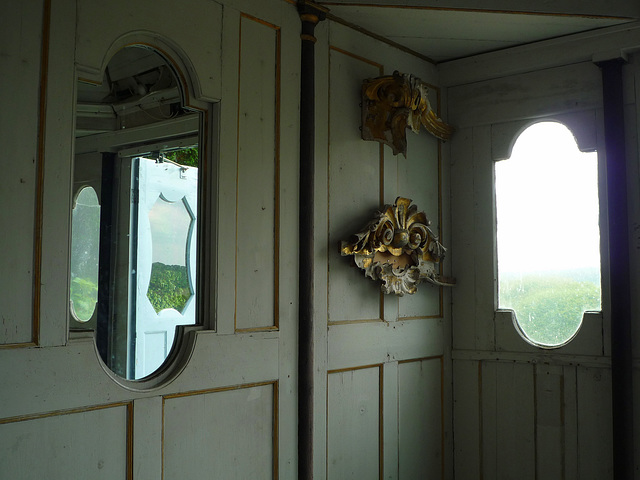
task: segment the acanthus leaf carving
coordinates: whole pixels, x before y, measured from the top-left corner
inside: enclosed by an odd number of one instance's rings
[[[382,291],[387,294],[395,294],[400,296],[416,293],[418,284],[424,281],[435,285],[448,286],[455,284],[455,280],[442,277],[436,267],[444,258],[446,249],[429,227],[430,223],[423,211],[419,212],[416,205],[412,205],[410,199],[398,197],[393,205],[385,205],[381,212],[377,212],[373,219],[359,232],[355,233],[350,240],[341,242],[341,255],[346,256],[352,255],[356,265],[364,271],[366,277],[382,281]]]
[[[441,140],[448,140],[455,129],[439,118],[431,106],[428,97],[429,90],[428,85],[415,76],[395,71],[393,74],[365,80],[362,86],[362,119],[361,132],[363,140],[374,140],[390,146],[393,150],[394,155],[401,153],[406,156],[406,128],[418,133],[421,125],[429,132]]]

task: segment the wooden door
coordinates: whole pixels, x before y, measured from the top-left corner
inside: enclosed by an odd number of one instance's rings
[[[137,234],[131,236],[134,262],[131,269],[134,284],[132,304],[135,308],[134,326],[135,342],[130,343],[135,366],[135,378],[143,378],[157,370],[167,357],[172,346],[178,325],[192,325],[196,323],[197,287],[195,283],[196,277],[198,169],[141,157],[134,160],[134,187],[137,191],[137,203],[131,207],[136,210]],[[171,279],[173,283],[160,286],[160,279]],[[166,299],[159,297],[171,295],[172,303],[166,303]],[[167,270],[172,275],[162,275]]]

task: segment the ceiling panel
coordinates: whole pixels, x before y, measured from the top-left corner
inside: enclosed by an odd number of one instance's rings
[[[538,41],[634,21],[627,18],[607,18],[563,15],[547,15],[515,13],[497,13],[474,11],[449,10],[413,7],[340,5],[327,5],[330,9],[330,14],[411,49],[437,62],[442,62]]]

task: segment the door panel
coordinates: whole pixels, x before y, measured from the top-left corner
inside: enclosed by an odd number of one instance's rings
[[[135,342],[129,343],[130,354],[134,359],[135,378],[142,378],[152,373],[164,362],[174,341],[177,325],[192,325],[196,323],[197,288],[195,284],[196,276],[198,172],[197,168],[179,166],[168,162],[160,163],[148,158],[138,158],[134,160],[138,170],[138,204],[131,207],[137,210],[137,235],[132,235],[131,239],[136,263],[131,267],[135,310],[134,327]],[[164,292],[174,294],[173,303],[161,298],[155,298]],[[165,282],[170,280],[170,285],[160,285],[160,281]],[[161,276],[165,272],[171,275]],[[152,278],[156,282],[151,285]]]
[[[42,140],[43,158],[47,158],[43,184],[32,181],[38,166],[28,167],[22,150],[10,146],[9,153],[20,156],[26,198],[45,198],[42,237],[24,231],[15,237],[24,246],[15,257],[17,274],[37,268],[46,280],[25,303],[21,299],[18,337],[0,339],[5,343],[30,342],[32,305],[48,319],[41,348],[0,348],[0,363],[5,366],[0,377],[0,435],[4,441],[0,462],[3,478],[147,478],[197,478],[213,474],[222,478],[295,478],[296,444],[295,344],[296,332],[297,187],[299,36],[300,21],[295,6],[280,2],[216,2],[189,0],[179,12],[143,0],[134,6],[118,0],[105,9],[102,2],[48,1],[10,8],[16,25],[36,25],[36,48],[24,48],[25,65],[40,65],[39,52],[44,44],[51,53],[42,72],[31,68],[25,75],[30,83],[48,80],[47,104],[56,108],[42,110],[48,141]],[[201,296],[187,301],[186,311],[197,310],[199,326],[188,326],[167,366],[147,379],[136,383],[117,376],[101,361],[91,329],[68,331],[68,245],[73,163],[72,151],[74,99],[77,77],[90,82],[102,82],[104,67],[116,51],[133,43],[156,49],[172,65],[184,86],[184,99],[193,109],[202,110],[202,164],[197,175],[203,186],[198,199],[157,187],[154,193],[140,199],[140,261],[137,304],[148,313],[152,326],[143,334],[169,349],[176,319],[156,330],[160,315],[150,306],[146,288],[153,262],[153,232],[143,222],[160,198],[183,205],[193,222],[197,216],[207,233],[198,250],[200,265]],[[264,288],[253,310],[238,309],[238,326],[266,331],[235,332],[236,283],[238,305],[250,305],[252,285]],[[22,146],[38,144],[37,131],[21,127],[19,137]],[[38,88],[25,90],[25,112],[38,105]],[[35,211],[23,217],[33,226],[37,223],[34,203],[17,204],[15,211]],[[31,261],[34,239],[47,244],[40,264]],[[38,19],[51,13],[47,39],[42,37]],[[255,97],[256,76],[271,76],[262,89]],[[270,174],[264,174],[263,158],[271,158]],[[241,185],[242,205],[238,205],[234,188]],[[256,276],[252,269],[258,260],[265,270]],[[187,255],[195,257],[196,241],[192,241]],[[122,193],[129,209],[130,187]],[[274,283],[279,268],[284,280]],[[117,133],[126,136],[132,131],[127,127]],[[286,248],[278,252],[279,237]],[[270,203],[257,205],[258,196]],[[23,295],[25,283],[15,286]],[[156,368],[147,364],[142,374]],[[243,228],[236,237],[236,222]],[[175,29],[177,20],[187,27]],[[265,50],[273,59],[264,61]]]
[[[421,283],[416,294],[402,297],[381,294],[380,284],[365,277],[362,271],[350,265],[351,258],[340,256],[339,243],[360,230],[384,204],[392,204],[397,196],[409,197],[431,222],[433,231],[441,234],[447,231],[442,219],[442,154],[438,139],[423,131],[417,134],[407,131],[407,156],[394,156],[389,148],[361,138],[359,128],[361,121],[361,85],[364,80],[391,73],[395,69],[416,75],[427,82],[434,77],[430,68],[407,55],[382,48],[375,40],[362,38],[340,25],[330,24],[328,48],[320,59],[319,70],[327,73],[325,89],[329,106],[322,117],[327,123],[327,153],[316,156],[326,174],[317,183],[317,191],[325,191],[327,208],[321,215],[328,233],[325,241],[321,233],[316,242],[327,245],[326,272],[321,274],[319,312],[326,311],[327,344],[326,357],[319,357],[328,370],[326,400],[326,426],[317,420],[317,430],[326,432],[326,473],[319,465],[316,474],[321,478],[388,478],[392,479],[447,478],[445,431],[449,428],[443,401],[449,396],[443,372],[448,360],[445,332],[448,326],[447,292]],[[430,90],[432,106],[437,104],[439,91],[435,86]]]

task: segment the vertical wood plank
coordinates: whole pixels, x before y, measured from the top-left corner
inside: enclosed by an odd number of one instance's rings
[[[399,468],[399,478],[404,479],[418,478],[426,473],[433,479],[443,478],[443,445],[444,441],[443,420],[443,398],[442,357],[415,361],[401,362],[398,367],[398,398],[399,448],[398,452]]]
[[[481,439],[480,444],[481,454],[480,463],[481,465],[480,480],[486,480],[498,478],[498,457],[499,453],[498,442],[498,422],[497,418],[499,414],[498,405],[498,395],[499,381],[497,377],[498,364],[494,362],[480,362],[480,380],[481,384],[480,389],[481,414],[480,423]]]
[[[505,364],[499,363],[497,367],[497,395],[496,399],[497,427],[496,437],[497,455],[497,478],[535,479],[535,430],[534,407],[534,388],[533,367],[528,364]]]
[[[246,15],[240,15],[240,38],[238,104],[238,135],[236,247],[236,329],[242,330],[277,327],[278,321],[279,210],[279,141],[280,75],[280,28]],[[254,238],[256,232],[265,232],[257,243],[248,239]],[[245,291],[251,291],[251,296],[241,296]]]
[[[154,397],[136,399],[133,404],[133,475],[136,480],[156,480],[162,477],[162,399],[159,395]]]
[[[561,480],[565,478],[565,430],[564,422],[565,418],[564,411],[564,381],[563,368],[559,366],[537,365],[534,367],[536,379],[535,383],[536,447],[536,479],[553,480]]]
[[[475,340],[477,349],[484,350],[491,350],[495,348],[495,335],[494,316],[496,292],[495,263],[495,234],[494,193],[494,177],[493,160],[491,156],[490,127],[475,127],[473,131],[473,190],[474,194],[473,217],[473,222],[475,277],[475,313],[476,331]]]
[[[217,287],[216,323],[215,328],[218,333],[231,334],[235,332],[236,271],[236,252],[229,254],[225,248],[234,248],[237,240],[235,225],[237,216],[237,172],[238,150],[239,75],[240,47],[240,13],[236,10],[226,7],[223,12],[222,51],[222,63],[224,70],[222,77],[222,97],[226,100],[219,103],[219,122],[220,136],[218,172],[216,219],[218,223],[217,239],[211,239],[211,243],[207,248],[218,248],[215,289]],[[234,228],[220,228],[224,225]]]
[[[44,149],[42,207],[42,235],[40,293],[36,298],[40,303],[39,322],[40,346],[65,345],[67,338],[67,321],[69,309],[69,283],[60,281],[61,272],[68,275],[70,263],[69,259],[71,195],[73,137],[69,135],[69,126],[73,124],[75,76],[73,58],[65,54],[72,50],[75,40],[75,6],[69,2],[52,0],[50,42],[47,86],[46,117]]]
[[[452,223],[450,267],[457,280],[456,287],[451,292],[455,320],[452,324],[452,340],[454,349],[475,349],[475,333],[476,327],[474,302],[475,296],[475,272],[474,249],[475,240],[473,228],[474,224],[473,151],[473,129],[467,128],[456,132],[456,140],[450,143],[451,159],[451,177],[457,180],[451,184],[451,216],[457,220]]]
[[[0,159],[3,175],[0,203],[6,207],[0,210],[0,224],[12,233],[0,235],[0,250],[12,254],[0,256],[0,271],[4,272],[0,280],[0,304],[3,308],[0,323],[0,344],[30,343],[32,339],[32,329],[33,301],[35,200],[38,187],[36,171],[43,152],[38,152],[39,118],[40,59],[43,36],[43,1],[6,4],[0,22],[0,70],[7,73],[3,75],[4,88],[0,90],[0,104],[4,106],[0,112],[0,130],[3,134],[3,154]]]
[[[397,195],[412,199],[419,211],[425,212],[427,218],[431,223],[430,227],[436,236],[440,236],[440,217],[441,209],[440,186],[440,160],[438,141],[435,137],[422,131],[417,135],[407,129],[407,157],[398,161],[398,184]],[[433,317],[441,316],[440,289],[424,283],[418,289],[419,293],[415,295],[408,295],[399,299],[399,318]],[[393,198],[386,201],[396,200]]]
[[[611,447],[613,438],[611,420],[612,411],[611,386],[611,373],[608,369],[579,367],[577,371],[577,394],[578,414],[577,418],[578,430],[578,475],[581,480],[593,480],[613,477],[613,461]]]
[[[380,367],[372,367],[352,370],[329,372],[328,379],[327,412],[327,480],[378,480],[381,474],[380,463],[381,404],[380,400],[381,382]]]
[[[577,367],[571,366],[563,366],[564,411],[565,438],[564,445],[565,469],[564,474],[566,479],[578,478],[578,424],[577,407],[578,403],[577,392],[577,378],[576,373]]]
[[[399,409],[399,366],[398,362],[387,362],[382,367],[384,381],[382,387],[383,422],[382,437],[383,442],[381,450],[383,461],[383,471],[381,477],[385,480],[397,480],[399,478],[399,419],[398,415]]]
[[[476,480],[481,478],[482,426],[481,417],[482,410],[481,395],[481,363],[476,361],[453,360],[453,416],[454,446],[455,478],[459,480]]]
[[[361,140],[359,128],[361,121],[360,102],[360,86],[363,79],[379,76],[381,67],[371,60],[352,55],[345,51],[333,48],[329,53],[330,76],[329,81],[329,207],[328,266],[329,284],[328,288],[329,322],[337,322],[355,320],[378,320],[381,316],[381,294],[377,283],[365,278],[360,269],[352,267],[349,259],[341,257],[339,250],[340,241],[346,240],[364,226],[380,206],[380,149],[377,142],[365,142]]]

